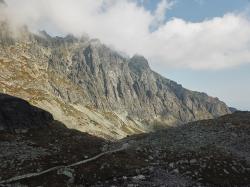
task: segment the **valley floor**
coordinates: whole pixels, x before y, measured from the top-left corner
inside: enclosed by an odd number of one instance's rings
[[[0,186],[109,186],[218,186],[250,186],[250,113],[244,112],[238,112],[231,115],[224,116],[219,119],[194,122],[180,127],[171,128],[153,133],[130,136],[117,142],[111,142],[75,130],[71,130],[67,128],[62,124],[56,121],[47,128],[37,129],[32,129],[27,132],[12,134],[14,133],[1,132],[0,137],[0,171],[1,181],[26,174],[33,173],[40,173],[45,170],[58,166],[68,166],[83,160],[88,160],[81,163],[68,167],[61,167],[41,175],[9,182],[0,183]]]

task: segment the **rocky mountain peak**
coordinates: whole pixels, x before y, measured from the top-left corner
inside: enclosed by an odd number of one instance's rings
[[[79,41],[78,40],[78,38],[71,34],[67,34],[69,35],[66,35],[65,39],[67,42],[71,42],[71,43]]]
[[[131,70],[137,72],[142,73],[142,72],[150,70],[150,67],[148,62],[146,58],[140,55],[134,55],[129,61],[129,66]]]
[[[51,38],[51,36],[44,30],[42,30],[38,32],[39,36],[46,38]]]
[[[90,39],[89,43],[91,47],[101,47],[102,45],[101,41],[98,39]]]

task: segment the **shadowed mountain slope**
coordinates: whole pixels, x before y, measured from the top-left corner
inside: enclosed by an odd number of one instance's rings
[[[0,94],[0,129],[4,131],[12,132],[16,132],[22,130],[26,130],[32,128],[46,127],[47,126],[53,121],[53,116],[49,113],[43,110],[36,107],[31,106],[28,102],[21,99],[4,94]]]

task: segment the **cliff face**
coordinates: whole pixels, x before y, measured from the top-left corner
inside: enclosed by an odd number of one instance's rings
[[[230,113],[227,105],[215,98],[210,97],[203,93],[194,92],[186,89],[174,82],[161,76],[150,69],[148,62],[144,57],[137,55],[131,58],[124,57],[102,44],[97,40],[90,40],[83,37],[79,39],[69,35],[64,38],[49,36],[46,32],[42,32],[35,34],[30,33],[27,28],[22,28],[18,34],[12,34],[7,24],[3,22],[0,27],[0,42],[1,47],[0,54],[0,62],[2,74],[0,78],[0,91],[12,94],[26,99],[34,104],[50,111],[57,119],[74,128],[89,132],[96,135],[105,134],[111,137],[120,138],[127,135],[151,130],[156,127],[180,124],[194,120],[211,118]]]
[[[161,76],[150,69],[148,62],[144,57],[136,55],[130,59],[125,58],[96,41],[87,41],[84,47],[80,47],[70,52],[66,58],[58,59],[58,55],[63,56],[63,51],[52,52],[52,56],[49,61],[49,69],[65,75],[73,82],[83,88],[87,103],[99,109],[123,112],[127,112],[128,115],[134,118],[149,120],[159,117],[170,119],[176,122],[184,122],[201,119],[215,117],[229,113],[229,110],[225,104],[217,99],[210,97],[203,93],[193,92],[186,89],[176,83]],[[71,101],[70,94],[63,92],[59,92]]]

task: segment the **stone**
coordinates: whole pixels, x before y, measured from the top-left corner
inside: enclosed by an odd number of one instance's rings
[[[149,156],[148,158],[149,160],[153,160],[155,159],[151,156]]]
[[[233,166],[231,167],[233,171],[237,173],[239,171]]]
[[[225,169],[223,169],[224,173],[228,175],[230,173]]]
[[[137,185],[135,184],[128,184],[127,187],[137,187]]]
[[[147,169],[151,172],[155,171],[154,170],[154,167],[152,166],[151,166]]]
[[[192,159],[188,162],[191,164],[193,164],[197,163],[197,160],[196,159]]]
[[[174,163],[171,163],[170,162],[169,167],[174,168]]]
[[[133,179],[136,180],[145,180],[147,178],[143,175],[137,175],[139,176],[134,176]]]
[[[64,175],[70,178],[73,178],[74,176],[73,172],[74,174],[74,170],[69,168],[62,168],[58,170],[57,173],[59,175]]]
[[[136,150],[138,152],[142,152],[143,151],[141,147],[137,147]]]
[[[179,173],[179,170],[178,169],[174,169],[173,172],[177,174]]]
[[[235,138],[239,136],[237,134],[232,132],[231,135],[231,136]]]

